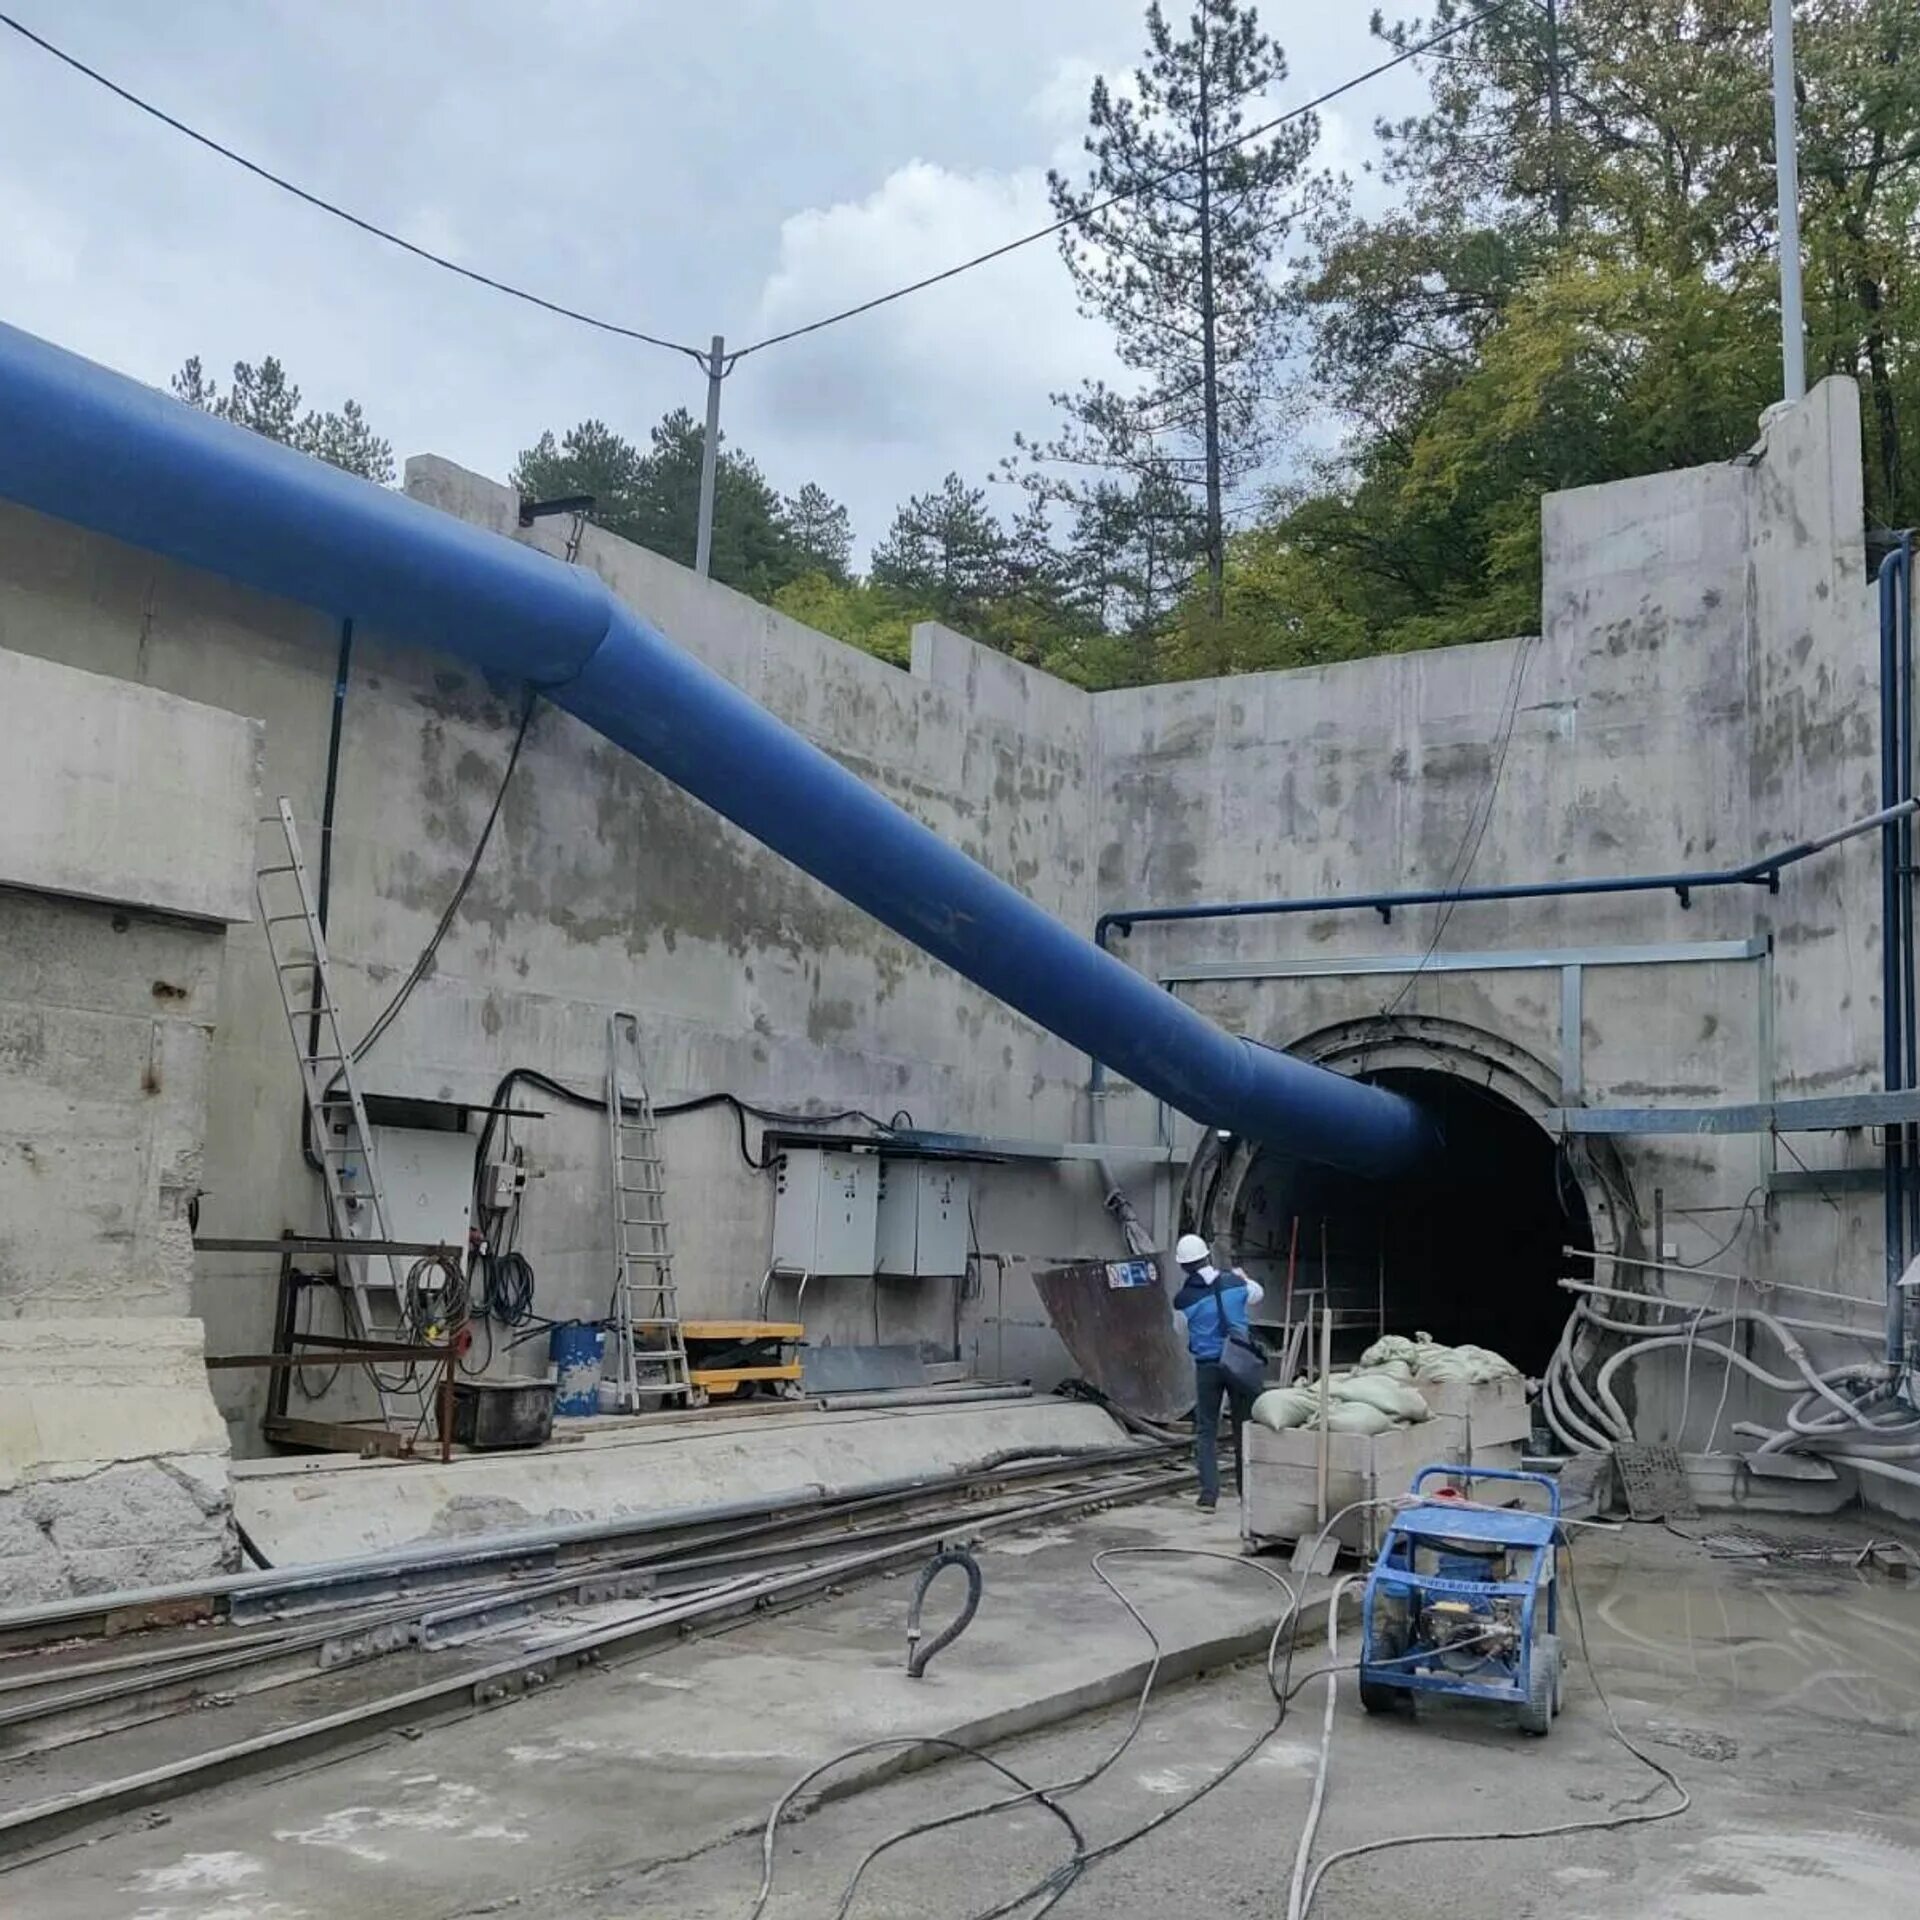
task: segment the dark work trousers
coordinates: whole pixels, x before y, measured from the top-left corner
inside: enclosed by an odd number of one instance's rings
[[[1236,1494],[1241,1486],[1241,1434],[1248,1410],[1247,1402],[1230,1386],[1226,1373],[1217,1361],[1195,1360],[1195,1450],[1202,1502],[1211,1505],[1218,1501],[1219,1489],[1218,1433],[1223,1399],[1230,1412],[1233,1477]]]

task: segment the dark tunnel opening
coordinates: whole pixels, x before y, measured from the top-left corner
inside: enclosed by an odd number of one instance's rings
[[[1588,1270],[1561,1250],[1594,1248],[1592,1215],[1559,1144],[1516,1104],[1476,1082],[1434,1068],[1385,1068],[1362,1077],[1409,1095],[1433,1115],[1445,1142],[1445,1152],[1413,1173],[1389,1182],[1368,1181],[1269,1147],[1257,1149],[1238,1179],[1217,1182],[1201,1228],[1268,1290],[1256,1319],[1274,1326],[1285,1320],[1290,1247],[1293,1252],[1293,1317],[1316,1316],[1323,1302],[1333,1308],[1335,1364],[1350,1362],[1381,1333],[1426,1332],[1445,1344],[1475,1343],[1499,1351],[1531,1378],[1542,1373],[1565,1324],[1572,1300],[1556,1283],[1565,1272]]]

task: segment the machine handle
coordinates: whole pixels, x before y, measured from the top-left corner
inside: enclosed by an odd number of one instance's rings
[[[1431,1464],[1417,1471],[1412,1481],[1410,1491],[1417,1494],[1428,1479],[1437,1476],[1455,1476],[1472,1480],[1498,1480],[1527,1482],[1539,1485],[1548,1492],[1550,1516],[1559,1519],[1561,1508],[1558,1480],[1550,1476],[1513,1469],[1437,1464]]]

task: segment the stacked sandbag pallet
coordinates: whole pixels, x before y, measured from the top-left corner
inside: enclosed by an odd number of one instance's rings
[[[1366,1350],[1356,1370],[1269,1391],[1257,1399],[1243,1437],[1242,1531],[1255,1544],[1294,1539],[1317,1530],[1321,1408],[1325,1405],[1329,1516],[1354,1503],[1383,1501],[1405,1491],[1417,1469],[1430,1464],[1517,1466],[1530,1421],[1523,1379],[1503,1357],[1478,1347],[1445,1348],[1423,1334],[1412,1341],[1393,1335]],[[1334,1536],[1351,1551],[1370,1555],[1378,1540],[1386,1509],[1365,1506],[1334,1525]]]

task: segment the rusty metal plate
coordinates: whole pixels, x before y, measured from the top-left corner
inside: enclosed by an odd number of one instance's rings
[[[1171,1295],[1153,1262],[1081,1262],[1038,1271],[1034,1277],[1041,1304],[1082,1377],[1120,1409],[1137,1417],[1163,1423],[1186,1417],[1193,1404],[1193,1370],[1172,1314]]]

